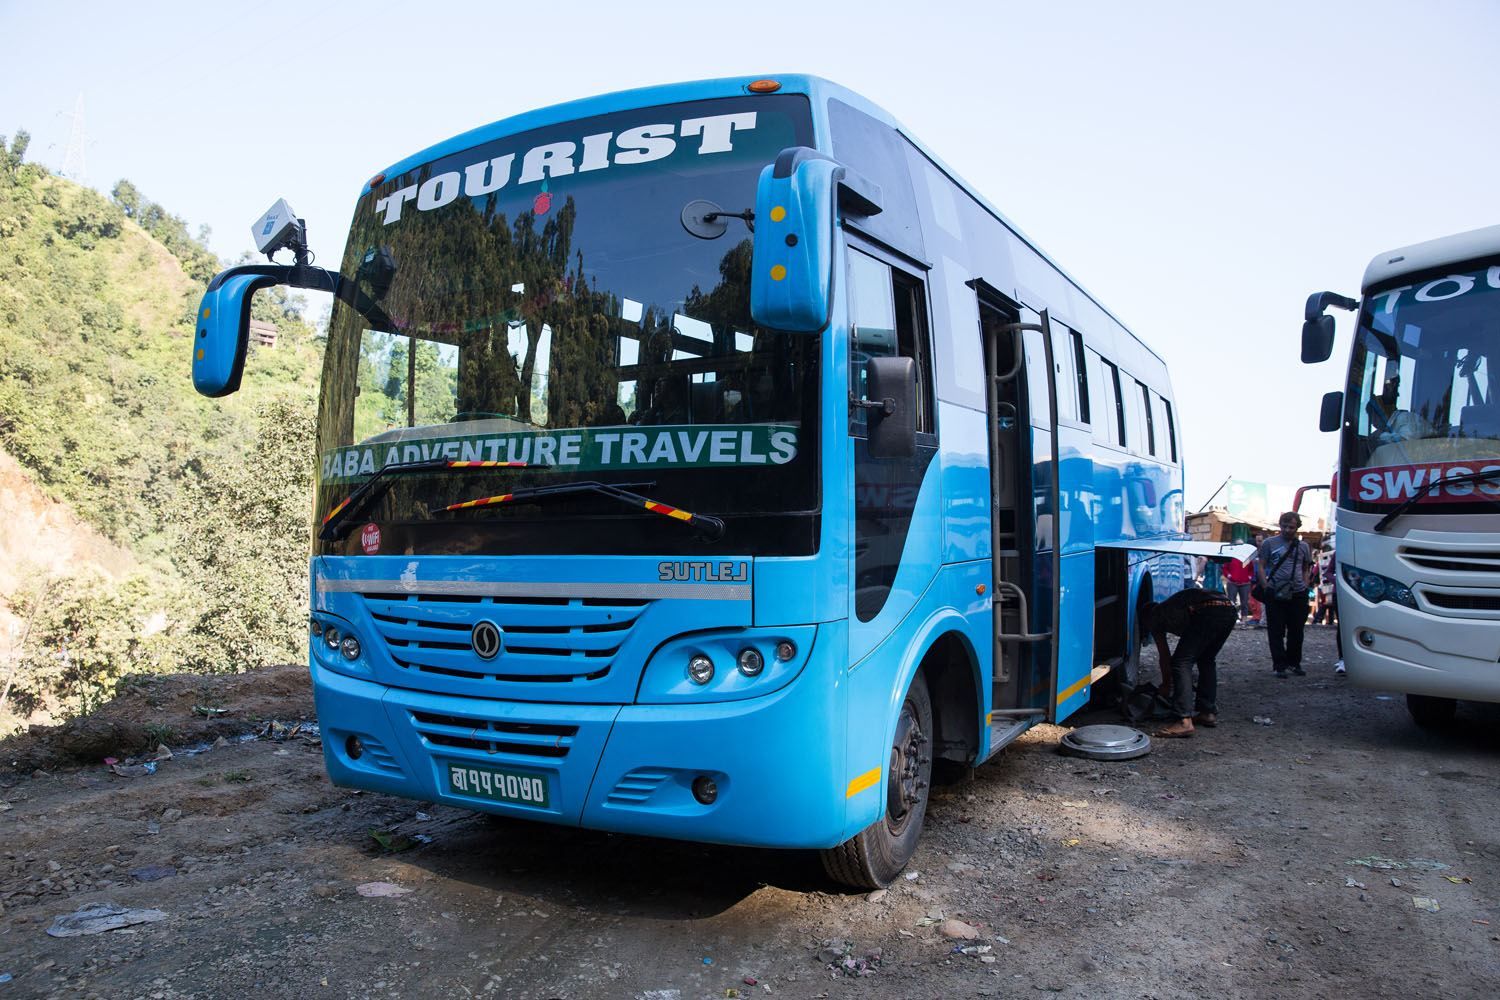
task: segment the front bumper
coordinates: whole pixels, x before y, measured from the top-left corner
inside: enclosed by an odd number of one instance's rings
[[[1500,621],[1439,617],[1388,602],[1372,604],[1361,597],[1341,579],[1337,593],[1344,657],[1350,680],[1364,687],[1435,697],[1500,702]]]
[[[814,649],[807,666],[793,682],[766,696],[735,701],[664,705],[552,704],[430,694],[351,677],[312,663],[313,686],[328,771],[335,784],[476,810],[590,828],[715,843],[784,848],[830,847],[841,841],[844,823],[843,752],[844,688]],[[504,803],[452,791],[447,776],[450,763],[545,778],[550,793],[546,805]],[[719,790],[709,806],[695,800],[690,785],[700,775],[712,776]],[[357,758],[350,754],[351,736],[364,748]]]

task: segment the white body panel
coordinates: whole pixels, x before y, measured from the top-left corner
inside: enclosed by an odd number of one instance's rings
[[[1410,585],[1419,608],[1413,609],[1387,601],[1372,603],[1358,594],[1339,573],[1337,597],[1345,660],[1349,678],[1360,686],[1435,697],[1500,702],[1500,532],[1418,530],[1388,535],[1353,529],[1348,520],[1372,523],[1376,518],[1341,512],[1336,548],[1339,562]]]

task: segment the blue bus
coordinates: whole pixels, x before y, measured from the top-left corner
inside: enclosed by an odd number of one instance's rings
[[[518,115],[441,142],[374,175],[361,191],[338,272],[309,265],[300,220],[263,219],[297,260],[232,268],[213,279],[201,307],[192,373],[200,392],[233,392],[244,366],[249,297],[275,283],[335,292],[319,399],[316,535],[311,563],[310,665],[328,772],[336,784],[558,824],[718,843],[821,850],[829,875],[854,887],[889,884],[916,850],[932,780],[967,773],[1037,722],[1066,720],[1135,661],[1137,607],[1185,585],[1180,427],[1164,362],[889,115],[849,90],[810,76],[694,82],[612,94]]]

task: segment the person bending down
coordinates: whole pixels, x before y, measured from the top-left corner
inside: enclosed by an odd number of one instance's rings
[[[1186,739],[1196,733],[1195,723],[1210,728],[1216,726],[1217,655],[1234,629],[1238,617],[1234,604],[1223,594],[1206,590],[1191,589],[1180,591],[1163,601],[1147,605],[1142,612],[1142,625],[1154,638],[1162,665],[1170,664],[1173,708],[1180,721],[1158,730],[1156,736]],[[1168,633],[1180,636],[1175,652],[1169,649]],[[1198,682],[1195,690],[1192,673],[1195,664],[1198,669]]]

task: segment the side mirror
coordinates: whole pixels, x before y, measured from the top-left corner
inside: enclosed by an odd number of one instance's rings
[[[812,333],[822,330],[829,323],[833,277],[835,204],[849,214],[873,215],[880,211],[878,187],[838,162],[808,147],[791,147],[782,151],[773,164],[762,169],[757,188],[750,297],[752,317],[757,324],[777,330]]]
[[[198,309],[193,342],[192,378],[195,389],[202,395],[217,398],[239,390],[247,349],[251,298],[258,289],[280,284],[331,292],[340,297],[351,298],[352,286],[342,282],[338,274],[322,268],[302,265],[243,265],[221,272],[212,279]],[[374,312],[371,306],[361,298],[355,305]]]
[[[1326,315],[1321,315],[1303,322],[1302,333],[1301,361],[1306,364],[1319,363],[1328,359],[1331,355],[1334,343],[1335,325],[1333,317]]]
[[[1301,359],[1303,363],[1319,363],[1327,360],[1331,355],[1334,342],[1335,325],[1332,317],[1324,314],[1329,305],[1351,311],[1358,309],[1359,301],[1328,291],[1311,294],[1306,302],[1302,338]]]
[[[866,381],[869,398],[868,448],[872,457],[909,457],[915,454],[917,379],[916,365],[912,357],[873,357],[866,362]]]
[[[193,351],[192,376],[195,389],[204,396],[221,397],[237,391],[240,386],[247,349],[251,299],[255,291],[278,283],[276,276],[261,274],[237,274],[235,268],[218,274],[210,284],[198,309]]]
[[[1323,432],[1331,432],[1339,430],[1342,424],[1343,416],[1343,391],[1332,391],[1327,393],[1322,397],[1319,421],[1319,429]]]

